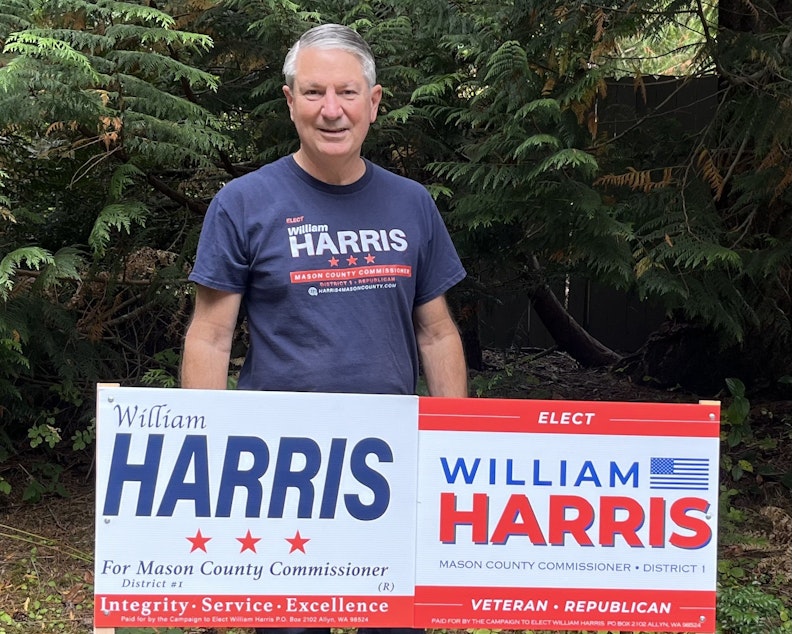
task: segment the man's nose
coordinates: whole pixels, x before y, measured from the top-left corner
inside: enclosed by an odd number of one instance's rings
[[[333,89],[329,89],[325,92],[322,110],[322,114],[327,118],[338,118],[341,114],[342,111],[339,99]]]

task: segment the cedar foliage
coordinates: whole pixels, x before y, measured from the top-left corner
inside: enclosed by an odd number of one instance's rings
[[[52,446],[89,426],[93,386],[98,381],[141,377],[162,347],[173,346],[180,335],[170,322],[184,312],[185,292],[181,248],[196,226],[185,207],[184,176],[213,168],[216,153],[232,146],[219,116],[190,98],[196,91],[216,91],[219,82],[213,73],[182,61],[203,54],[213,43],[207,35],[178,29],[171,14],[147,4],[69,0],[42,3],[17,0],[5,3],[0,16],[0,40],[3,46],[0,80],[0,297],[0,354],[5,362],[0,373],[0,422],[3,451],[20,449],[19,439],[29,436],[35,445],[43,434]]]
[[[613,207],[617,217],[629,222],[634,236],[631,244],[635,283],[642,294],[661,298],[669,313],[718,335],[720,345],[740,361],[740,367],[716,368],[717,378],[724,372],[744,372],[747,380],[756,379],[770,384],[788,372],[788,359],[792,351],[792,274],[792,216],[790,212],[792,174],[786,159],[792,140],[789,112],[790,89],[785,77],[790,70],[789,41],[792,13],[776,3],[755,2],[751,3],[721,3],[720,23],[716,26],[699,16],[703,40],[694,71],[717,73],[720,82],[712,117],[701,129],[681,128],[669,117],[643,123],[618,139],[600,161],[603,169],[595,183],[617,202]]]
[[[381,113],[363,149],[372,160],[424,183],[436,197],[472,275],[462,293],[469,309],[502,285],[530,289],[580,275],[662,301],[672,316],[697,322],[718,333],[723,343],[789,350],[790,332],[790,133],[790,18],[769,3],[735,3],[739,19],[718,29],[705,5],[679,0],[612,5],[501,0],[402,0],[293,2],[289,0],[172,0],[160,3],[107,0],[3,0],[0,23],[0,462],[26,446],[28,433],[80,438],[90,423],[93,386],[96,381],[172,384],[190,302],[186,277],[204,210],[215,191],[225,182],[297,148],[281,89],[281,64],[289,44],[310,25],[332,21],[353,25],[373,46],[384,91]],[[601,119],[609,79],[632,73],[637,95],[646,92],[639,60],[627,58],[633,42],[656,43],[678,22],[701,36],[669,65],[695,75],[717,72],[722,79],[717,111],[704,129],[677,133],[672,118],[638,118],[628,132],[612,135]]]

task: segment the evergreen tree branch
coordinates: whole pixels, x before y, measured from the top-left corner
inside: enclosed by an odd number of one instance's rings
[[[171,187],[150,173],[146,173],[146,180],[155,190],[176,202],[184,206],[194,213],[201,215],[205,215],[208,208],[208,204],[200,202],[185,195]]]
[[[229,155],[224,151],[218,148],[217,152],[224,169],[234,178],[241,176],[243,172],[239,171],[230,159]],[[181,77],[181,83],[182,89],[187,99],[191,102],[197,105],[198,101],[190,84],[185,77]]]
[[[746,132],[734,160],[731,164],[726,174],[723,179],[719,189],[716,193],[715,198],[716,201],[720,199],[725,189],[728,182],[731,178],[738,164],[741,159],[749,141],[749,134]]]

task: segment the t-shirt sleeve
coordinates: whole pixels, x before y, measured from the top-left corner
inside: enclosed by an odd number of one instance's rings
[[[195,265],[189,276],[189,280],[214,289],[238,293],[245,292],[249,269],[247,251],[247,242],[243,226],[243,209],[231,211],[227,210],[219,194],[212,201],[205,217],[198,244]]]
[[[419,275],[416,288],[415,305],[421,305],[443,294],[463,279],[466,274],[448,231],[437,208],[432,201],[428,215],[429,224],[428,239],[419,263]]]

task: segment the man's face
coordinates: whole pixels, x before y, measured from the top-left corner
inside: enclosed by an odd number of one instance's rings
[[[294,87],[283,86],[291,116],[301,142],[301,151],[311,164],[320,168],[339,166],[359,157],[361,148],[371,123],[375,121],[382,92],[381,86],[369,87],[363,75],[361,64],[353,54],[337,49],[305,48],[297,55]]]

